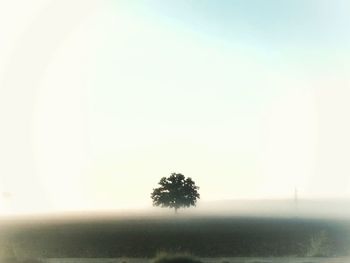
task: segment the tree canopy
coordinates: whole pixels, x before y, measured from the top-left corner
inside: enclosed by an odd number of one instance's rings
[[[198,193],[199,187],[195,185],[195,183],[190,177],[186,178],[183,174],[177,173],[173,173],[168,177],[162,177],[159,182],[160,187],[153,189],[153,192],[151,193],[151,197],[153,201],[153,205],[156,206],[174,208],[176,213],[180,207],[186,207],[195,206],[197,201],[200,197],[200,194]]]

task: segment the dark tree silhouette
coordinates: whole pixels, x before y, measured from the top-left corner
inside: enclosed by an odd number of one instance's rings
[[[197,201],[200,197],[200,194],[198,192],[199,187],[195,185],[195,182],[189,177],[185,179],[185,176],[179,173],[173,173],[168,177],[162,177],[159,183],[160,187],[153,189],[153,192],[151,193],[151,197],[153,201],[153,205],[156,206],[174,208],[176,214],[178,209],[182,207],[186,207],[195,206]]]

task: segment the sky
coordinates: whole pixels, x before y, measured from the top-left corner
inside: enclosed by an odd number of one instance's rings
[[[138,0],[132,1],[56,0],[0,0],[0,164],[0,213],[34,213],[85,210],[106,210],[151,207],[150,193],[161,177],[177,172],[192,178],[200,188],[201,201],[252,199],[292,199],[296,187],[300,198],[350,198],[350,168],[347,161],[350,156],[350,125],[348,118],[350,111],[350,3],[345,0],[284,0],[184,1]]]

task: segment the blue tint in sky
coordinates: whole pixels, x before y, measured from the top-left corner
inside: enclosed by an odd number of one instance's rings
[[[0,191],[12,193],[13,199],[12,207],[0,201],[0,211],[27,212],[140,207],[150,206],[149,193],[161,177],[176,171],[192,177],[201,188],[201,201],[224,199],[292,198],[296,186],[302,198],[350,197],[350,184],[348,158],[350,154],[350,124],[346,121],[350,113],[350,33],[350,2],[343,0],[207,1],[159,0],[115,1],[79,0],[71,1],[12,0],[0,2],[0,126]]]
[[[306,45],[306,47],[331,46],[347,46],[349,42],[349,22],[348,15],[349,5],[348,1],[306,0],[287,1],[271,0],[262,1],[258,0],[244,1],[233,0],[213,1],[208,0],[200,1],[159,1],[143,1],[149,16],[155,14],[161,20],[168,21],[180,27],[226,41],[248,44],[263,48],[274,48]]]

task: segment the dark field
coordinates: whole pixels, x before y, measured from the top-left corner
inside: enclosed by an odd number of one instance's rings
[[[189,253],[201,257],[282,257],[289,256],[294,257],[317,256],[337,257],[350,255],[350,222],[343,220],[291,219],[215,217],[191,217],[185,218],[180,216],[176,218],[153,218],[149,217],[139,218],[115,218],[87,220],[74,219],[70,220],[33,220],[13,222],[2,222],[0,236],[1,256],[6,256],[42,258],[111,258],[130,257],[137,258],[152,257],[160,252]]]

